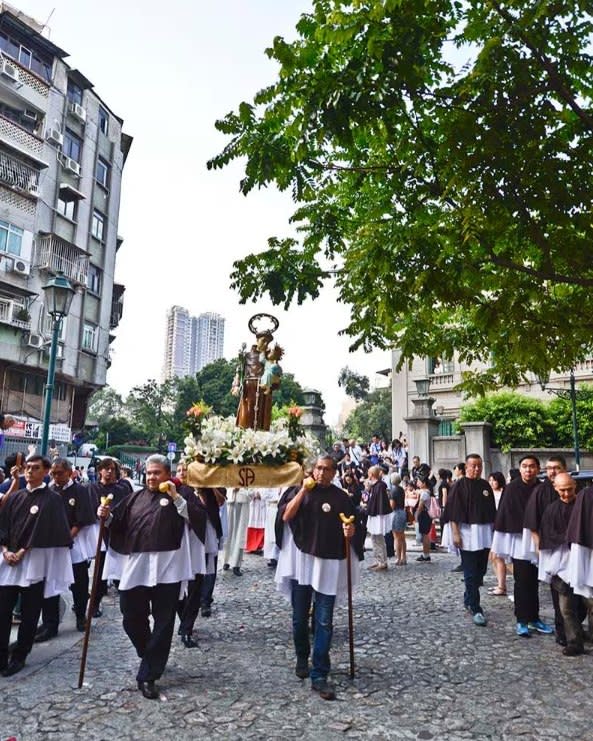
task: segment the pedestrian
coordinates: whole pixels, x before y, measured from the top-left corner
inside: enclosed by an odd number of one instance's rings
[[[392,519],[391,508],[387,491],[387,487],[383,479],[383,473],[380,467],[376,465],[370,468],[368,472],[368,478],[370,486],[367,504],[367,515],[366,528],[371,537],[373,548],[374,563],[369,566],[369,570],[382,571],[387,570],[388,566],[387,559],[387,551],[385,539],[385,534],[391,530]]]
[[[431,562],[430,549],[430,533],[432,522],[429,512],[431,497],[428,475],[424,473],[419,473],[416,478],[416,482],[419,495],[415,516],[422,547],[422,554],[415,560],[419,562]]]
[[[259,490],[256,490],[251,493],[251,497],[249,505],[249,518],[247,531],[245,552],[259,555],[263,554],[265,527],[265,523],[266,505]]]
[[[249,520],[249,503],[250,499],[248,490],[240,488],[233,488],[227,498],[228,522],[228,534],[225,544],[223,555],[223,570],[232,569],[233,574],[237,576],[243,575],[241,569]]]
[[[570,546],[570,550],[567,569],[567,580],[576,595],[581,595],[588,609],[589,619],[589,634],[593,636],[593,485],[581,490],[578,495],[570,518],[566,534],[566,541]]]
[[[516,632],[518,636],[529,637],[532,630],[544,634],[552,634],[554,630],[540,619],[539,608],[539,592],[537,558],[531,532],[524,527],[525,510],[529,500],[539,482],[537,477],[540,469],[539,459],[531,453],[521,458],[519,464],[520,476],[509,483],[500,501],[496,517],[492,546],[492,550],[496,556],[506,559],[511,558],[513,565],[514,587],[514,608],[516,619]]]
[[[26,486],[10,496],[6,504],[0,511],[0,545],[2,552],[0,563],[0,671],[3,676],[11,676],[22,670],[33,645],[36,630],[44,598],[55,596],[66,590],[73,580],[72,565],[69,551],[72,541],[64,508],[59,495],[48,489],[44,479],[49,473],[51,463],[48,458],[35,454],[30,456],[25,465]],[[9,645],[13,609],[19,596],[21,597],[21,620],[18,631],[16,644],[12,649],[9,658]]]
[[[124,628],[141,660],[136,677],[138,689],[146,699],[158,699],[160,692],[155,683],[161,676],[166,666],[170,650],[178,601],[180,596],[182,582],[193,578],[188,532],[188,504],[171,481],[170,461],[164,456],[156,454],[148,457],[146,464],[147,487],[126,497],[112,510],[109,506],[101,505],[98,510],[98,516],[104,518],[110,533],[109,549],[105,567],[107,578],[119,579],[119,596]],[[160,484],[167,484],[164,491]],[[152,615],[152,627],[148,620]]]
[[[279,507],[279,518],[290,527],[292,537],[282,537],[276,581],[279,590],[291,601],[293,637],[297,659],[295,673],[300,679],[310,676],[312,690],[318,692],[323,700],[333,700],[336,696],[335,689],[328,679],[331,666],[330,653],[333,628],[333,615],[336,598],[346,598],[348,576],[345,543],[350,544],[358,558],[363,559],[362,542],[355,537],[355,524],[343,525],[339,515],[356,516],[356,511],[350,497],[342,490],[331,483],[337,470],[335,460],[329,456],[320,456],[315,463],[311,490],[304,485],[281,500]],[[310,642],[309,635],[309,614],[314,600],[314,624],[312,662],[309,669]],[[352,583],[358,582],[357,558],[352,557]]]
[[[505,559],[491,553],[490,558],[497,581],[496,586],[488,589],[489,594],[496,596],[507,596],[507,590],[506,584],[507,568]],[[504,475],[499,470],[490,474],[488,481],[493,492],[495,500],[496,509],[498,509],[502,495],[506,486],[506,481]]]
[[[217,575],[218,555],[224,544],[226,523],[226,488],[198,488],[197,492],[201,502],[207,513],[205,550],[206,548],[206,573],[202,582],[200,609],[201,617],[210,617]]]
[[[267,560],[267,565],[271,568],[275,568],[277,565],[279,550],[276,544],[275,527],[276,518],[278,510],[278,504],[281,493],[281,488],[273,488],[264,490],[263,495],[266,506],[264,541],[264,556]]]
[[[465,475],[453,484],[448,498],[448,513],[453,545],[460,552],[464,578],[464,607],[473,615],[473,621],[476,626],[485,626],[487,621],[480,603],[480,588],[483,584],[483,578],[486,573],[496,511],[494,495],[490,486],[481,476],[483,463],[479,454],[468,454],[465,463]]]
[[[559,472],[554,477],[554,487],[559,497],[545,508],[541,520],[538,534],[539,550],[539,579],[550,584],[552,589],[557,595],[557,601],[561,615],[564,641],[563,655],[570,657],[584,654],[584,642],[582,626],[582,620],[587,611],[585,602],[581,596],[575,593],[569,582],[568,566],[570,547],[567,543],[567,531],[576,501],[576,482],[567,472]]]
[[[396,565],[407,565],[407,548],[405,534],[407,523],[407,518],[405,504],[405,494],[404,490],[401,486],[401,477],[397,474],[391,474],[391,488],[389,492],[390,505],[393,513],[392,518],[392,529],[394,538],[396,561]]]
[[[54,458],[51,468],[51,479],[50,490],[55,492],[60,496],[68,522],[73,543],[70,551],[73,573],[73,583],[69,586],[72,593],[77,631],[84,632],[86,624],[86,612],[88,600],[89,580],[89,561],[95,557],[97,541],[96,530],[96,508],[87,487],[74,481],[71,476],[73,466],[67,458]],[[55,595],[44,600],[42,610],[42,622],[35,636],[35,643],[42,643],[57,635],[60,618],[59,611],[60,595]]]

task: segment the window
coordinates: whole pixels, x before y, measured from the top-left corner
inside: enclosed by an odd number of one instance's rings
[[[429,375],[433,375],[450,374],[454,372],[454,361],[441,358],[431,357],[433,358],[428,358],[428,371]]]
[[[49,57],[42,59],[38,54],[23,46],[17,41],[4,33],[0,33],[0,49],[9,56],[18,61],[24,67],[29,69],[47,81],[51,81],[52,62]]]
[[[95,178],[98,183],[102,186],[107,189],[109,184],[109,175],[110,167],[108,163],[100,157],[96,162]]]
[[[100,295],[101,291],[102,276],[102,272],[99,268],[94,265],[90,264],[89,267],[87,279],[87,287],[90,292],[95,294]]]
[[[78,201],[76,200],[66,200],[61,194],[58,198],[57,207],[57,211],[62,215],[72,221],[76,221]]]
[[[87,323],[85,323],[83,329],[82,345],[82,349],[92,352],[96,352],[97,344],[98,327]]]
[[[82,146],[82,140],[67,128],[64,135],[63,152],[65,155],[79,163],[80,163]]]
[[[107,136],[108,135],[109,121],[109,115],[107,111],[101,107],[99,107],[99,128],[102,133]]]
[[[69,79],[67,89],[67,97],[69,102],[77,104],[82,106],[82,98],[83,92],[81,88],[70,80]]]
[[[21,250],[23,234],[23,230],[5,221],[0,220],[0,251],[6,253],[18,256],[21,256]]]
[[[91,229],[91,234],[97,239],[101,241],[103,240],[104,232],[104,215],[96,209],[93,211]]]
[[[31,67],[32,55],[31,51],[21,45],[19,53],[19,61],[24,67],[29,68]]]

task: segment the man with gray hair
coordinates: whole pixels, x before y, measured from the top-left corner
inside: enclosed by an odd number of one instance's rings
[[[187,526],[188,516],[188,502],[180,495],[171,479],[170,461],[163,455],[153,455],[146,460],[146,487],[125,497],[113,511],[104,503],[98,509],[99,517],[104,518],[110,531],[109,549],[105,564],[105,578],[119,579],[120,608],[123,616],[123,625],[141,660],[136,679],[138,688],[146,699],[158,699],[159,691],[155,684],[164,671],[171,647],[177,604],[181,594],[181,583],[193,578]],[[149,614],[153,619],[152,631],[149,621]]]

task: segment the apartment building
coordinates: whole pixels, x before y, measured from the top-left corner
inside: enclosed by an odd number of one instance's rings
[[[122,172],[133,139],[123,131],[123,121],[98,94],[89,78],[69,63],[67,52],[45,37],[42,26],[12,6],[0,2],[0,347],[1,411],[17,416],[18,424],[5,437],[38,442],[53,321],[45,308],[42,287],[52,275],[62,272],[76,290],[69,315],[63,320],[59,342],[56,379],[52,407],[50,437],[65,442],[84,425],[89,395],[105,384],[113,333],[122,317],[124,286],[114,282],[116,256],[123,239],[118,234]]]
[[[207,312],[196,317],[190,315],[188,310],[179,306],[172,306],[167,313],[164,362],[162,375],[163,379],[193,375],[210,363],[223,357],[224,347],[224,334],[225,318],[218,314]]]

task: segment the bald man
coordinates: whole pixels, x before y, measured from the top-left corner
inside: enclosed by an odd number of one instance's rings
[[[562,651],[565,656],[576,656],[584,653],[582,624],[579,613],[582,608],[582,598],[575,594],[569,582],[570,577],[568,572],[570,548],[566,541],[569,522],[576,502],[576,482],[566,471],[556,474],[553,485],[559,498],[547,506],[541,518],[539,534],[539,579],[549,583],[558,596],[558,603],[562,617],[566,640],[566,645]]]

